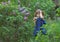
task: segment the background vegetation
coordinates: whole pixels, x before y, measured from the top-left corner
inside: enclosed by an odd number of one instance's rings
[[[3,1],[5,0],[0,0],[0,42],[60,42],[60,8],[59,6],[56,10],[55,8],[56,4],[51,0],[20,0],[20,6],[23,7],[25,7],[28,11],[29,9],[30,15],[28,17],[28,21],[24,21],[24,14],[22,14],[22,13],[18,11],[18,0],[11,0],[10,4],[6,4],[6,5],[1,4],[1,2],[8,2],[8,0]],[[32,18],[33,20],[34,13],[37,8],[39,8],[44,11],[45,17],[45,21],[46,19],[47,24],[42,27],[45,27],[47,31],[47,34],[49,35],[41,35],[40,31],[38,34],[38,38],[39,37],[36,41],[34,38],[33,33],[34,28],[34,24]],[[60,0],[59,1],[58,5],[59,3],[60,5]]]

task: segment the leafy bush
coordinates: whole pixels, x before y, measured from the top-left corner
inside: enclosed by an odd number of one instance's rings
[[[47,33],[48,35],[41,35],[41,32],[38,33],[38,37],[37,40],[35,40],[34,36],[33,36],[34,24],[32,19],[33,19],[34,11],[38,8],[42,9],[45,12],[45,14],[47,17],[48,13],[50,13],[51,11],[51,9],[54,10],[52,9],[56,5],[52,2],[52,0],[46,0],[44,1],[44,0],[39,0],[37,1],[37,0],[28,0],[26,2],[21,0],[22,1],[21,4],[22,4],[22,6],[25,6],[26,8],[29,9],[30,12],[32,13],[29,15],[29,17],[28,17],[28,21],[25,21],[23,20],[24,15],[18,11],[17,8],[18,5],[16,4],[16,5],[12,4],[12,1],[10,5],[2,5],[2,4],[0,4],[0,38],[2,38],[3,42],[54,42],[55,41],[55,42],[59,42],[60,41],[59,39],[60,39],[60,34],[59,33],[60,33],[59,29],[60,30],[59,26],[60,27],[60,21],[57,22],[57,21],[54,20],[52,21],[52,20],[46,20],[47,21],[47,24],[42,27],[45,27],[47,29]],[[29,2],[30,6],[29,5],[26,5],[27,4],[26,2]],[[41,3],[40,5],[39,3]],[[16,0],[15,0],[16,1]],[[25,3],[24,3],[25,2]],[[25,3],[26,3],[26,4]],[[38,4],[38,5],[37,5]],[[29,7],[28,6],[29,6]],[[58,9],[59,10],[59,9]]]
[[[60,7],[56,10],[57,14],[55,15],[60,16]]]

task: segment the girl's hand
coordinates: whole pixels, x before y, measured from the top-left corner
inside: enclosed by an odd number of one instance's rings
[[[36,20],[37,18],[38,17],[34,17],[33,20]]]
[[[40,18],[44,19],[44,17],[41,13],[40,16]]]

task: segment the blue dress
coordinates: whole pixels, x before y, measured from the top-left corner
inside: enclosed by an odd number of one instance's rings
[[[35,27],[34,31],[33,35],[34,34],[35,37],[39,31],[42,30],[42,32],[45,36],[46,32],[45,28],[41,28],[43,24],[47,24],[46,23],[42,18],[37,18]]]

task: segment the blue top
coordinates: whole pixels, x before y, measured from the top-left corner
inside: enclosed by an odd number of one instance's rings
[[[46,22],[41,18],[37,18],[36,22],[36,26],[39,27],[40,27],[44,24],[46,24]]]

